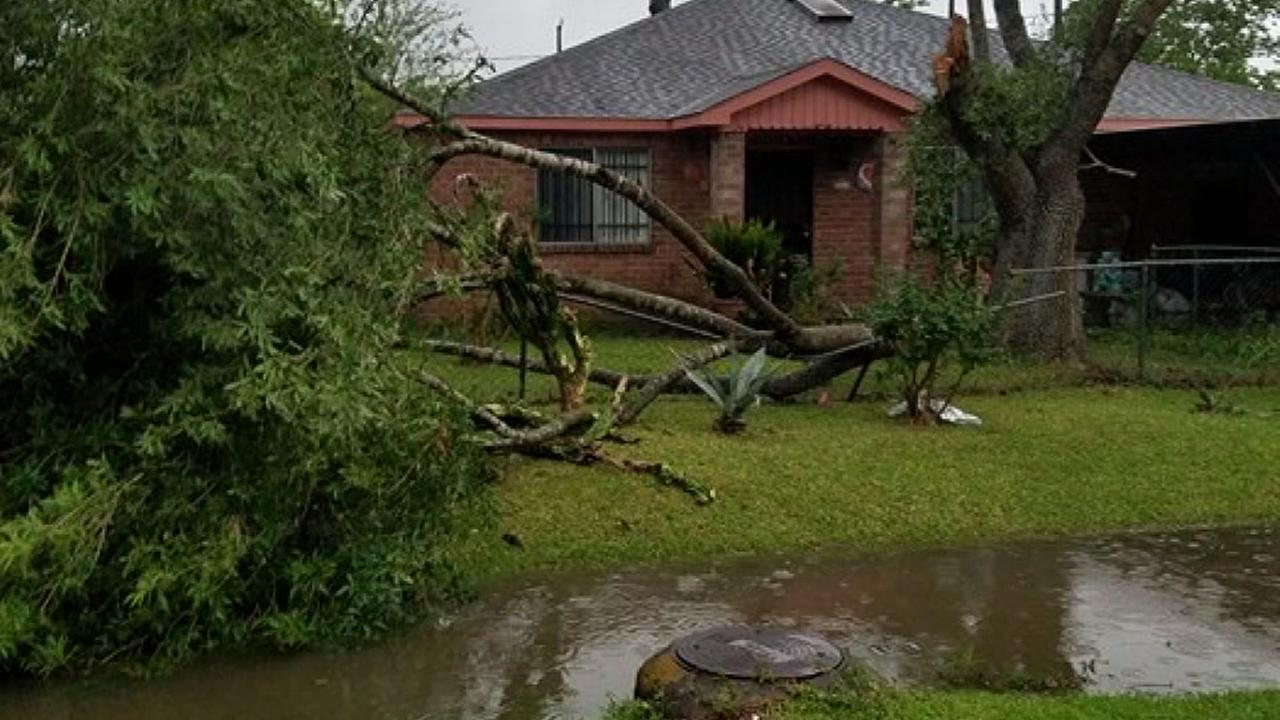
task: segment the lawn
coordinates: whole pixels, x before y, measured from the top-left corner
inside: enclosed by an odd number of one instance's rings
[[[1243,388],[1230,391],[1229,400],[1251,412],[1240,414],[1196,414],[1192,391],[1088,384],[1078,372],[1054,367],[1006,364],[985,370],[975,379],[976,390],[958,404],[987,420],[982,429],[916,428],[886,418],[884,397],[823,407],[810,400],[787,405],[765,404],[750,413],[747,433],[731,438],[710,431],[715,408],[697,397],[663,399],[630,432],[640,443],[613,450],[621,456],[665,461],[717,491],[717,503],[699,508],[688,496],[644,478],[611,470],[520,459],[504,462],[497,494],[499,526],[478,528],[453,553],[483,581],[526,570],[649,564],[718,555],[773,553],[832,546],[860,552],[1132,529],[1265,522],[1280,519],[1280,388]],[[667,365],[672,349],[689,349],[691,343],[664,339],[606,338],[595,341],[601,364],[641,372]],[[515,372],[436,359],[434,369],[477,396],[498,399],[515,395]],[[545,378],[531,377],[530,398],[545,399],[553,393]],[[501,539],[520,538],[520,550]],[[850,379],[834,391],[842,397]]]
[[[888,384],[873,377],[863,401],[822,406],[813,397],[788,405],[766,403],[750,412],[747,433],[731,438],[711,431],[715,408],[699,397],[666,398],[653,406],[629,432],[640,442],[612,450],[622,457],[665,461],[718,492],[715,504],[698,507],[690,497],[639,475],[515,458],[501,466],[497,526],[481,523],[450,551],[481,585],[527,571],[672,563],[725,555],[782,553],[832,547],[855,553],[1128,530],[1276,522],[1280,517],[1280,387],[1242,387],[1227,391],[1224,397],[1244,412],[1206,414],[1195,411],[1196,394],[1188,389],[1092,384],[1093,373],[1075,368],[1004,363],[979,371],[959,405],[985,418],[983,428],[919,428],[886,418]],[[1165,700],[1146,698],[1028,697],[964,692],[881,693],[873,703],[838,695],[809,697],[778,712],[778,720],[985,720],[989,718],[1064,720],[1163,720],[1280,717],[1280,694],[1250,694]],[[644,373],[669,365],[672,353],[700,344],[670,339],[605,336],[594,343],[600,365]],[[436,359],[432,369],[474,396],[497,400],[515,397],[514,371]],[[530,400],[542,403],[555,395],[548,379],[530,376]],[[626,705],[613,713],[618,720],[644,716],[642,708]],[[842,400],[852,380],[846,377],[831,393]]]
[[[838,695],[805,699],[779,711],[769,720],[1209,720],[1258,720],[1280,717],[1280,693],[1263,693],[1203,696],[1188,698],[1053,696],[1000,695],[985,693],[953,692],[933,692],[917,694],[891,694],[871,702],[854,696]]]
[[[1076,694],[1043,695],[1001,694],[971,691],[938,691],[906,692],[877,690],[859,691],[813,692],[783,706],[770,709],[760,720],[1261,720],[1280,717],[1280,692],[1234,693],[1184,697],[1128,696],[1101,697]],[[661,720],[662,716],[648,705],[632,702],[610,708],[605,720]]]

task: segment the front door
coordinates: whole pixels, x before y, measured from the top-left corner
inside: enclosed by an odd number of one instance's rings
[[[747,156],[745,209],[747,218],[775,223],[784,240],[784,251],[788,254],[801,255],[812,261],[814,159],[812,151],[780,150],[759,150],[749,152]]]

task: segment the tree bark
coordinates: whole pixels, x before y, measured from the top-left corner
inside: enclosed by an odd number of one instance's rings
[[[1106,112],[1118,82],[1160,16],[1174,0],[1140,0],[1132,4],[1122,20],[1124,0],[1099,0],[1075,64],[1061,68],[1061,73],[1073,73],[1060,111],[1040,144],[1031,147],[1011,146],[999,128],[982,127],[973,118],[990,114],[970,112],[991,75],[978,72],[972,65],[958,69],[941,90],[940,108],[959,144],[982,170],[1000,220],[993,293],[997,302],[1008,302],[1017,297],[1063,292],[1063,299],[1055,303],[1037,303],[1012,309],[1002,318],[1006,344],[1016,351],[1050,359],[1077,360],[1084,353],[1084,336],[1076,273],[1064,272],[1011,276],[1012,269],[1033,269],[1074,264],[1077,236],[1086,212],[1078,171],[1085,148]],[[1016,71],[1050,61],[1030,39],[1018,0],[994,0],[1000,35]],[[971,16],[981,17],[983,0],[968,0]]]
[[[771,377],[760,390],[760,395],[778,401],[783,401],[825,385],[852,369],[860,367],[886,356],[886,349],[874,341],[864,341],[812,360],[805,367],[787,374]],[[431,352],[514,368],[521,367],[520,359],[502,350],[445,341],[427,341],[422,345]],[[587,379],[593,384],[613,389],[626,379],[634,386],[650,387],[654,383],[663,381],[666,376],[662,374],[633,375],[603,368],[592,368]],[[673,381],[663,386],[663,394],[695,394],[701,392],[695,384],[678,375]],[[542,361],[528,360],[526,367],[531,372],[546,375],[553,375],[552,369]],[[706,352],[715,352],[715,346]]]
[[[1001,327],[1006,347],[1024,356],[1073,361],[1081,359],[1085,350],[1083,324],[1077,283],[1079,275],[1069,271],[1014,276],[1009,272],[1015,269],[1055,267],[1074,264],[1077,233],[1085,215],[1085,200],[1076,172],[1076,162],[1070,162],[1057,172],[1054,180],[1042,180],[1035,199],[1025,211],[1028,222],[1012,229],[1018,234],[1003,237],[1002,250],[996,264],[993,291],[995,297],[1005,299],[1041,296],[1056,292],[1064,293],[1060,300],[1014,307],[1003,313]]]

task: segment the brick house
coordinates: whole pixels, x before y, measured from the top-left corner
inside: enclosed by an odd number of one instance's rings
[[[595,160],[646,184],[697,228],[717,217],[776,221],[791,252],[807,255],[816,268],[839,264],[843,271],[837,295],[847,303],[868,299],[877,267],[904,267],[912,249],[912,194],[901,178],[905,159],[901,139],[911,117],[933,93],[932,58],[944,44],[948,20],[865,0],[694,0],[664,12],[661,1],[650,18],[480,84],[458,107],[458,120],[474,130],[533,147]],[[682,247],[627,201],[579,180],[484,158],[462,158],[447,165],[432,192],[448,198],[457,176],[467,172],[499,185],[509,209],[530,220],[550,266],[696,301],[710,296],[684,260]],[[1114,138],[1166,130],[1280,117],[1280,96],[1148,65],[1134,64],[1122,80],[1099,133]],[[1091,200],[1110,197],[1106,177],[1095,186],[1085,177]],[[399,124],[412,128],[422,120],[401,115]]]

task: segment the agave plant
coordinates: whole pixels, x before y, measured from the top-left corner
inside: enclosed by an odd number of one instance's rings
[[[715,422],[714,429],[727,434],[735,434],[747,427],[743,417],[747,410],[755,404],[760,390],[770,377],[765,367],[766,359],[766,349],[762,348],[748,358],[726,377],[722,377],[710,371],[686,371],[686,375],[720,408],[720,415]]]

